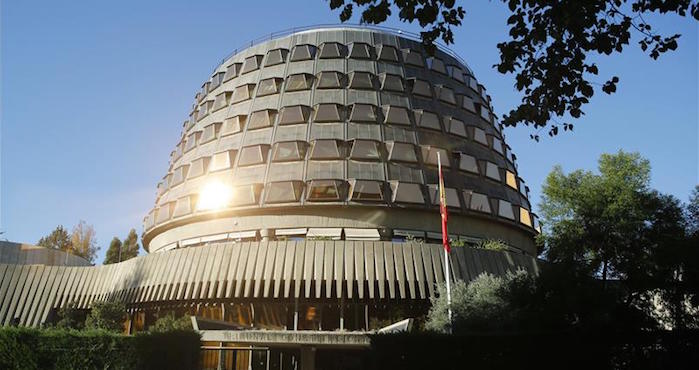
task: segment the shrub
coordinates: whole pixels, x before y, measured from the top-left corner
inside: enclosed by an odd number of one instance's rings
[[[149,331],[154,332],[165,332],[177,330],[193,330],[191,319],[189,316],[184,316],[177,318],[175,317],[174,313],[170,312],[165,315],[157,319],[153,325],[149,329]]]
[[[108,301],[106,302],[97,302],[92,305],[92,309],[85,322],[85,327],[89,329],[97,329],[120,332],[123,331],[123,325],[125,320],[126,312],[125,305],[120,302]]]

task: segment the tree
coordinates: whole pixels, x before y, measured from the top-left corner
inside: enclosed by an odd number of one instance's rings
[[[193,330],[191,319],[189,316],[184,316],[176,318],[173,312],[170,312],[165,315],[158,318],[155,322],[148,330],[152,332],[165,332],[179,330]]]
[[[108,250],[106,251],[105,258],[103,264],[110,264],[120,262],[119,259],[122,248],[122,243],[120,239],[115,236],[110,243]]]
[[[132,228],[126,238],[123,243],[120,261],[124,261],[136,257],[138,253],[140,247],[138,243],[138,236],[134,228]]]
[[[538,130],[547,128],[550,136],[557,135],[561,126],[564,131],[573,130],[573,123],[561,122],[557,119],[579,118],[583,113],[583,106],[589,103],[597,88],[608,94],[615,93],[619,77],[613,76],[603,83],[594,81],[600,70],[596,62],[589,62],[587,57],[622,53],[631,40],[632,31],[641,37],[638,43],[641,49],[654,59],[666,52],[677,49],[680,34],[666,36],[655,32],[653,26],[643,18],[654,13],[690,16],[699,21],[699,4],[691,0],[591,0],[583,1],[504,0],[511,14],[506,21],[510,39],[497,44],[501,61],[494,66],[501,74],[514,74],[514,87],[523,94],[521,103],[504,116],[503,123],[510,126],[519,124],[532,125],[535,131],[530,137],[539,141]],[[361,10],[360,23],[379,24],[387,20],[395,8],[401,21],[410,23],[417,21],[422,29],[421,39],[428,52],[433,53],[435,40],[440,39],[447,44],[454,43],[452,27],[460,26],[467,11],[452,0],[329,0],[330,9],[341,9],[340,20],[344,22],[350,20],[356,7]]]
[[[123,303],[114,301],[106,301],[93,303],[91,311],[85,322],[85,327],[88,329],[99,329],[111,331],[122,331],[126,316],[126,310]]]
[[[71,240],[69,235],[65,228],[61,225],[59,225],[48,235],[43,237],[38,241],[37,245],[48,248],[61,250],[66,251],[71,250],[72,248]]]
[[[63,307],[58,310],[57,315],[58,320],[56,323],[56,327],[66,329],[82,329],[85,319],[84,313],[80,311],[77,307],[77,302],[72,301],[68,303]]]
[[[92,225],[87,224],[85,221],[81,220],[73,229],[71,236],[72,251],[76,254],[84,258],[92,263],[95,259],[98,248],[96,244],[96,233]]]

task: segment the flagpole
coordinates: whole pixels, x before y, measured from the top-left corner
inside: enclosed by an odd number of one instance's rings
[[[447,297],[447,307],[448,311],[449,329],[451,333],[452,318],[451,299],[450,276],[449,260],[446,245],[443,248],[444,254],[445,270],[445,274]],[[442,198],[443,190],[444,192],[443,185],[444,187],[443,181],[442,174],[440,153],[438,151],[437,156],[438,161],[439,181],[439,185],[440,203],[446,201]],[[440,208],[443,207],[446,209],[446,204],[440,205]],[[449,236],[447,235],[443,235],[443,240]],[[441,229],[443,234],[445,232],[444,228]],[[441,217],[445,217],[442,214]],[[441,209],[440,212],[441,215]]]

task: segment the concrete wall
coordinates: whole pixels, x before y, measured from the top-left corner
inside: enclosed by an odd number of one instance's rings
[[[72,266],[89,266],[90,262],[83,258],[60,250],[50,249],[43,247],[20,243],[4,241],[0,241],[0,263],[5,264],[11,264],[30,265],[34,264],[43,265]]]

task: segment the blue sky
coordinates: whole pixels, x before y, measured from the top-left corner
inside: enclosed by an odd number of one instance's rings
[[[222,57],[246,42],[269,33],[298,26],[337,23],[337,13],[331,13],[325,0],[283,1],[121,1],[117,2],[4,0],[1,9],[2,96],[0,229],[8,240],[34,243],[60,223],[71,229],[81,218],[94,225],[102,249],[96,261],[102,262],[106,247],[113,236],[125,237],[131,227],[141,233],[141,221],[154,202],[156,182],[166,173],[168,155],[175,145],[196,91]],[[599,58],[601,76],[619,75],[618,93],[610,97],[598,92],[582,118],[574,122],[575,132],[537,143],[529,139],[530,128],[506,129],[507,140],[519,158],[519,170],[531,188],[534,204],[539,202],[541,182],[556,163],[567,169],[595,169],[599,154],[619,150],[638,151],[650,160],[653,168],[652,186],[685,200],[698,180],[698,53],[697,22],[677,17],[650,17],[662,33],[682,33],[679,50],[654,61],[640,53],[635,44],[622,56]],[[465,24],[455,32],[456,43],[452,48],[465,59],[491,95],[496,112],[502,115],[520,100],[511,76],[501,75],[491,67],[499,60],[495,44],[506,39],[506,8],[498,1],[463,2],[468,7]],[[417,27],[391,20],[386,25],[417,32]]]

